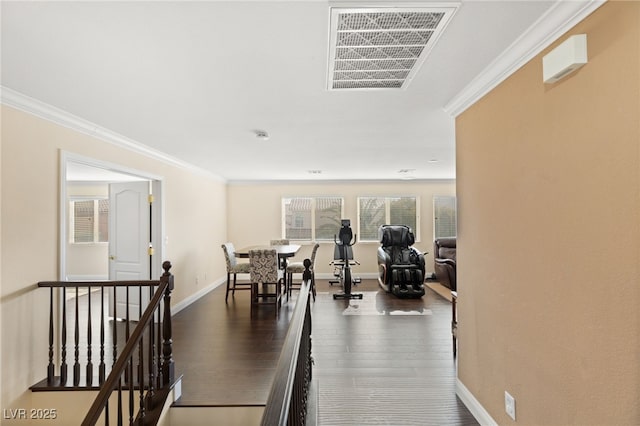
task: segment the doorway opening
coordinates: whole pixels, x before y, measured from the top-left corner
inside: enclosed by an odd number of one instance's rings
[[[123,166],[62,151],[60,167],[60,253],[59,276],[61,281],[144,280],[157,280],[162,273],[163,246],[162,223],[162,179],[155,175],[127,168]],[[126,317],[136,321],[146,305],[137,291],[131,291],[135,295],[130,301],[125,290],[119,289],[113,294],[109,292],[109,311],[115,319]],[[82,303],[82,294],[66,294],[64,303],[75,303],[75,298]]]
[[[162,179],[158,176],[119,165],[62,151],[60,161],[60,243],[59,280],[66,281],[132,279],[160,279],[163,254],[162,215]],[[136,275],[130,269],[124,273],[117,268],[118,252],[130,257],[134,254],[142,260],[140,272]],[[142,196],[143,190],[147,207],[133,201],[126,185],[133,187]],[[137,229],[135,235],[129,232],[136,226],[143,229]],[[122,218],[135,220],[126,222]],[[120,214],[120,220],[113,220]]]

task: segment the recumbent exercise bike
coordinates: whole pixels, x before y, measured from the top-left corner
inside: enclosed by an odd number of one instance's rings
[[[353,278],[351,272],[351,265],[359,265],[359,263],[353,259],[353,252],[352,247],[355,243],[356,238],[353,235],[350,225],[350,219],[341,219],[341,227],[338,236],[334,235],[334,241],[335,245],[334,252],[334,259],[330,264],[334,266],[334,274],[337,280],[329,280],[330,285],[340,283],[343,289],[343,293],[332,294],[334,299],[362,299],[363,295],[350,292],[353,286],[361,281],[357,278]]]

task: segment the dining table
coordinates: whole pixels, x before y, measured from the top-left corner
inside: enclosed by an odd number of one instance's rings
[[[298,252],[302,245],[292,244],[287,245],[257,245],[247,246],[240,249],[236,249],[235,252],[236,257],[241,258],[249,258],[249,251],[254,250],[275,249],[278,256],[279,262],[282,270],[286,270],[288,260],[287,259],[294,256]]]

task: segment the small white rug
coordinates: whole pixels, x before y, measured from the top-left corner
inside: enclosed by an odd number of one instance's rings
[[[395,316],[419,316],[432,315],[432,310],[423,308],[412,310],[395,310],[391,309],[385,310],[380,310],[368,305],[362,306],[352,302],[342,313],[342,315],[349,316],[380,316],[384,315]]]

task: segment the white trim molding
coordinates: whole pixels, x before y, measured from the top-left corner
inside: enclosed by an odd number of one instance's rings
[[[498,426],[498,424],[491,416],[475,397],[457,377],[456,380],[456,394],[471,413],[482,426]]]
[[[551,7],[487,67],[479,74],[459,93],[455,96],[444,106],[444,110],[453,117],[456,117],[472,105],[565,33],[605,3],[607,0],[584,0],[580,1],[564,0],[559,0]]]
[[[163,162],[170,165],[181,168],[206,177],[226,183],[225,179],[215,174],[181,160],[112,131],[101,127],[96,124],[58,108],[6,87],[0,85],[0,100],[2,104],[28,113],[62,126],[96,138],[122,148]]]

